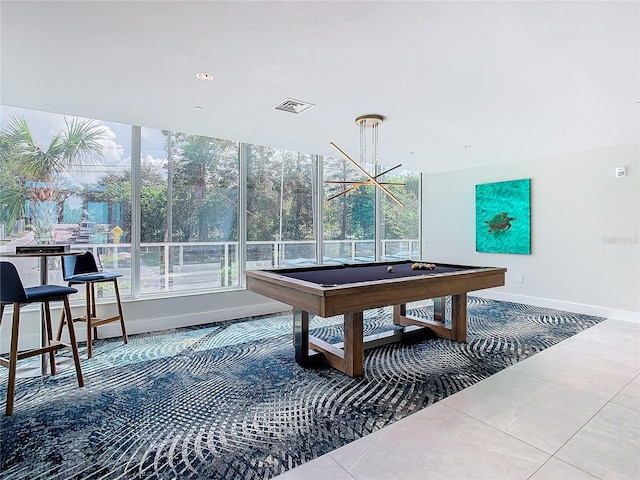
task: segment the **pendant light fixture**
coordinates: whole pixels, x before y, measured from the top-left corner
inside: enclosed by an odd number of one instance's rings
[[[328,198],[328,201],[350,192],[364,185],[375,185],[398,204],[404,206],[402,202],[385,186],[390,185],[403,186],[405,183],[395,182],[380,182],[378,178],[402,166],[401,163],[381,173],[376,174],[378,162],[378,126],[383,123],[384,119],[383,115],[373,114],[368,114],[357,117],[355,121],[360,130],[360,155],[359,162],[355,161],[334,143],[330,141],[330,145],[336,149],[341,155],[349,161],[366,176],[366,180],[350,181],[325,181],[326,184],[337,184],[350,185],[342,191]],[[372,165],[374,170],[373,175],[364,167],[369,164]],[[368,140],[370,140],[370,151],[367,150],[367,146]],[[369,129],[371,134],[369,139],[368,136]]]

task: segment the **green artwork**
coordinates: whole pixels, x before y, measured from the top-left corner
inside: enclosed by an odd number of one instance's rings
[[[531,254],[530,209],[530,179],[517,180],[476,185],[476,252]]]

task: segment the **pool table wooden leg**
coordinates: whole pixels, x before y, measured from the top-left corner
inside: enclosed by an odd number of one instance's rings
[[[309,313],[298,309],[293,309],[293,331],[295,354],[295,362],[302,365],[308,364],[309,354]]]
[[[466,342],[467,324],[467,293],[461,293],[463,294],[452,295],[452,304],[451,339],[457,342]]]
[[[348,313],[344,314],[344,346],[343,369],[342,371],[351,377],[355,377],[363,374],[364,347],[363,334],[363,312],[358,312],[354,313]]]
[[[394,305],[393,316],[393,323],[405,327],[415,326],[420,327],[426,327],[439,337],[449,339],[458,342],[466,342],[467,322],[467,293],[452,295],[451,327],[449,328],[445,325],[444,312],[444,298],[434,298],[434,320],[426,319],[408,315],[406,309],[406,304],[398,305]]]

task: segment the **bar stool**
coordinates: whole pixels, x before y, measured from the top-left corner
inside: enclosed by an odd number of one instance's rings
[[[73,322],[86,322],[87,328],[87,357],[92,359],[92,337],[98,338],[97,333],[97,327],[112,322],[119,321],[125,345],[128,341],[117,280],[122,274],[115,272],[106,272],[99,269],[95,258],[91,252],[87,251],[81,255],[75,256],[66,256],[62,258],[63,277],[69,286],[83,284],[85,285],[86,308],[84,316],[73,318]],[[110,282],[114,285],[118,315],[107,318],[96,318],[96,301],[95,284],[104,282]],[[63,315],[60,321],[56,338],[60,340],[65,319]]]
[[[73,293],[78,293],[75,288],[53,285],[45,285],[34,287],[24,288],[16,267],[12,263],[3,261],[0,265],[0,324],[3,316],[5,305],[13,304],[13,316],[9,359],[0,357],[0,365],[9,368],[5,414],[10,416],[13,412],[17,364],[18,360],[42,354],[48,353],[52,375],[56,375],[55,351],[65,348],[71,348],[79,387],[84,386],[73,322],[67,322],[70,340],[69,344],[52,339],[52,328],[50,308],[50,301],[63,301],[64,305],[63,313],[68,319],[72,318],[68,296]],[[21,305],[35,303],[44,303],[45,327],[47,331],[47,344],[37,348],[21,352],[18,351],[18,341]]]

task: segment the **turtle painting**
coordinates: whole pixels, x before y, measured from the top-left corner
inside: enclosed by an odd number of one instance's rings
[[[509,217],[508,212],[502,212],[485,221],[489,228],[488,233],[503,231],[507,231],[512,227],[511,222],[518,219],[514,217]]]

